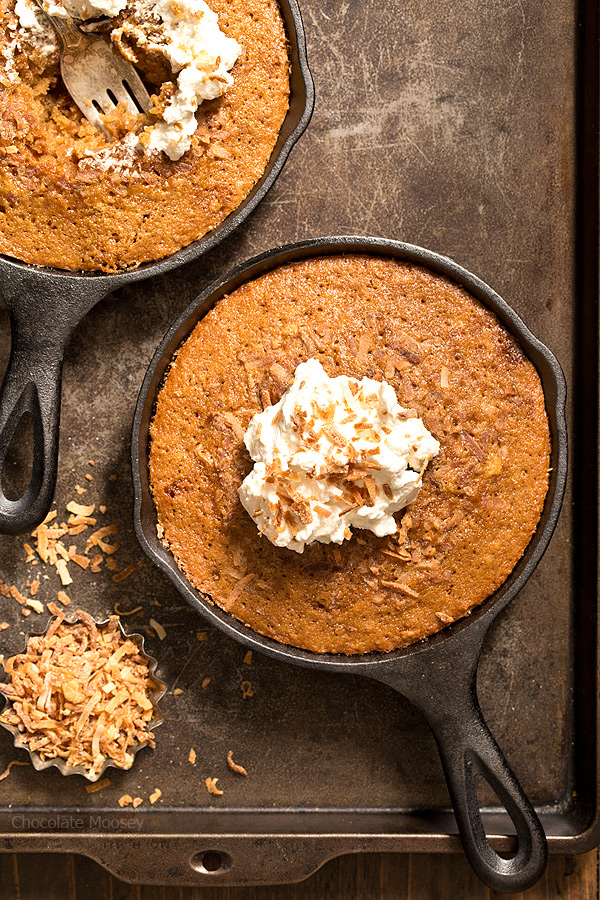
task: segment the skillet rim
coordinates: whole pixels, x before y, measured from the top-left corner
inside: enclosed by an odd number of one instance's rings
[[[403,665],[416,655],[428,654],[439,647],[453,645],[465,629],[479,623],[470,633],[483,636],[495,618],[511,601],[531,577],[546,550],[556,526],[565,492],[567,471],[566,381],[561,367],[553,353],[533,334],[517,314],[488,284],[448,257],[419,246],[386,238],[356,235],[318,237],[273,248],[246,261],[216,280],[198,295],[170,327],[154,353],[140,389],[133,419],[131,456],[134,493],[133,521],[137,538],[146,554],[167,576],[190,605],[214,626],[245,646],[279,660],[314,669],[322,668],[359,674],[372,675],[384,665]],[[310,651],[280,642],[260,634],[220,608],[194,587],[178,567],[172,555],[158,539],[154,504],[147,477],[148,431],[159,389],[173,356],[198,322],[221,297],[248,281],[284,264],[306,258],[355,252],[381,256],[424,266],[464,287],[497,316],[518,342],[538,373],[543,389],[551,436],[550,481],[539,523],[524,553],[504,583],[472,611],[440,631],[418,642],[388,652],[380,651],[349,655]],[[148,522],[148,505],[154,514]],[[140,440],[143,427],[145,440]]]

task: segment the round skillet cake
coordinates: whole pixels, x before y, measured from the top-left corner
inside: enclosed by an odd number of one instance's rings
[[[31,0],[0,0],[0,252],[31,263],[68,269],[112,271],[167,256],[213,229],[241,203],[266,168],[288,108],[289,66],[286,37],[280,10],[275,0],[209,0],[208,8],[199,0],[95,0],[96,6],[77,0],[90,27],[104,32],[125,57],[135,62],[153,98],[152,115],[131,115],[121,104],[104,119],[110,141],[81,115],[59,77],[57,40],[48,21]],[[219,16],[205,45],[217,55],[212,59],[190,39],[194,22],[208,20],[213,13]],[[190,77],[183,86],[182,72],[209,86],[203,93],[216,97],[190,107]],[[176,55],[187,46],[195,66]],[[226,68],[218,51],[223,42],[229,57]],[[173,152],[173,134],[185,135],[177,150]],[[204,77],[202,60],[211,59],[212,70]],[[47,0],[47,6],[63,8],[59,0]],[[119,15],[100,15],[104,9]]]
[[[495,316],[458,285],[419,266],[368,255],[345,255],[310,259],[277,268],[223,298],[197,325],[172,362],[159,393],[151,429],[150,478],[161,537],[194,587],[254,630],[278,641],[313,651],[349,654],[391,650],[425,638],[468,613],[503,583],[524,552],[536,528],[547,492],[550,443],[543,393],[537,371]],[[390,384],[406,416],[417,416],[440,447],[421,473],[420,491],[411,504],[395,512],[391,532],[381,537],[364,528],[347,529],[342,543],[308,542],[301,552],[272,543],[242,504],[239,490],[254,465],[244,441],[251,419],[288,397],[299,364],[316,359],[330,378],[369,379]]]

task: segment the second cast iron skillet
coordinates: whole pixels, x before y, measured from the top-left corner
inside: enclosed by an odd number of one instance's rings
[[[0,393],[0,533],[18,533],[29,530],[41,522],[49,510],[54,494],[57,472],[62,363],[67,345],[77,325],[96,303],[119,288],[137,281],[164,273],[200,257],[226,238],[250,215],[276,180],[293,146],[308,125],[314,106],[314,87],[307,62],[304,32],[297,0],[279,0],[288,40],[291,67],[289,108],[270,159],[261,178],[236,210],[213,230],[197,241],[165,258],[114,274],[95,272],[77,273],[31,265],[0,255],[0,288],[10,315],[12,344],[10,358]],[[33,458],[31,480],[25,492],[18,500],[9,500],[2,490],[2,476],[6,455],[18,423],[26,412],[31,415],[33,434]]]
[[[550,541],[562,505],[567,468],[567,440],[565,414],[566,388],[563,373],[553,354],[533,336],[513,310],[487,285],[449,259],[419,247],[381,239],[361,237],[320,238],[268,252],[232,272],[226,280],[214,283],[188,308],[169,330],[153,357],[141,389],[133,422],[132,461],[135,500],[134,525],[143,550],[167,575],[190,604],[215,626],[246,646],[278,660],[325,671],[365,675],[385,683],[402,693],[424,714],[436,738],[457,822],[467,856],[479,877],[493,889],[501,891],[524,891],[540,877],[546,864],[547,846],[542,826],[483,719],[476,694],[476,670],[482,643],[491,623],[528,581]],[[210,602],[209,598],[194,588],[157,537],[156,513],[149,485],[148,464],[149,430],[158,391],[174,354],[200,319],[226,294],[275,267],[309,257],[353,252],[374,254],[422,265],[464,286],[479,301],[494,312],[516,339],[538,371],[543,388],[551,436],[550,484],[540,522],[525,553],[503,585],[468,616],[432,636],[413,645],[388,653],[374,652],[359,656],[319,654],[285,645],[258,634]],[[476,794],[475,775],[483,775],[499,797],[515,825],[518,845],[516,855],[508,860],[498,855],[487,841]]]

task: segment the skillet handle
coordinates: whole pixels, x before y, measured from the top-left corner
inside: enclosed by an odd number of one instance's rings
[[[104,282],[66,275],[48,274],[41,270],[1,258],[0,263],[0,279],[3,296],[10,313],[11,331],[11,354],[0,393],[0,533],[18,534],[35,528],[47,515],[53,500],[57,474],[62,362],[66,346],[76,325],[96,302],[110,291]],[[33,457],[31,479],[25,492],[17,501],[6,498],[2,483],[7,454],[16,428],[24,413],[30,413],[33,433]]]
[[[543,828],[533,807],[523,791],[483,718],[476,693],[476,667],[481,639],[486,632],[473,623],[439,649],[440,658],[427,664],[427,654],[415,654],[413,671],[398,677],[393,671],[373,673],[375,677],[400,691],[425,715],[436,740],[462,842],[470,864],[481,880],[493,890],[504,892],[523,892],[539,880],[547,864],[547,844]],[[477,796],[475,775],[482,775],[496,793],[511,819],[517,834],[517,852],[513,858],[505,859],[492,848],[487,839]]]
[[[10,358],[0,393],[0,532],[15,534],[35,528],[47,515],[53,499],[57,473],[62,361],[63,343],[46,342],[42,345],[26,339],[13,329],[13,340]],[[15,430],[23,415],[28,412],[31,416],[31,425],[33,433],[33,456],[30,482],[24,494],[17,501],[5,497],[2,482],[7,453]]]
[[[522,892],[532,886],[543,874],[547,861],[547,845],[545,835],[537,814],[523,791],[483,718],[474,691],[458,716],[456,706],[451,714],[439,710],[437,716],[429,716],[429,721],[436,739],[451,799],[465,851],[476,874],[491,888],[499,891]],[[482,775],[495,792],[511,818],[517,833],[517,853],[511,860],[500,857],[487,841],[477,796],[475,775]]]

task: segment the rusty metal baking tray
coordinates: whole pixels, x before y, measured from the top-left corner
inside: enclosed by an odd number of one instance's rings
[[[73,498],[107,506],[101,521],[118,525],[118,568],[144,560],[131,528],[130,425],[137,392],[151,355],[169,325],[210,281],[246,258],[278,244],[329,233],[370,233],[416,243],[446,254],[493,286],[558,357],[568,378],[572,480],[556,534],[533,579],[498,620],[487,639],[479,670],[479,694],[485,717],[546,828],[551,851],[580,852],[598,843],[597,651],[598,199],[597,192],[598,12],[596,3],[528,0],[520,5],[427,3],[421,0],[340,4],[332,0],[304,0],[302,7],[317,95],[316,115],[273,189],[248,222],[209,255],[179,271],[121,291],[119,303],[104,299],[84,320],[66,352],[57,509]],[[199,620],[160,573],[147,565],[117,583],[104,565],[98,573],[77,571],[67,589],[74,603],[97,615],[142,605],[142,616],[124,620],[142,632],[152,616],[166,628],[166,639],[147,637],[148,651],[159,659],[158,675],[169,685],[155,751],[141,751],[130,773],[111,772],[111,785],[89,795],[82,780],[16,766],[0,784],[0,850],[71,851],[90,855],[126,881],[163,884],[258,884],[300,880],[334,855],[360,851],[457,851],[459,844],[436,748],[425,723],[405,699],[375,682],[288,667],[255,654],[249,665],[243,649]],[[47,602],[61,586],[53,569],[27,564],[22,538],[0,537],[0,578],[24,591],[27,578],[45,574],[37,596]],[[43,616],[24,618],[11,598],[2,598],[1,652],[7,655]],[[510,828],[492,796],[483,796],[485,825],[497,849],[511,847]],[[20,483],[30,450],[25,433],[13,454],[8,479]],[[9,358],[8,316],[0,317],[0,360]],[[0,736],[0,767],[18,756],[5,733]],[[116,803],[123,793],[144,798],[137,810]],[[227,768],[227,751],[249,771],[245,778]],[[205,777],[219,777],[220,797],[206,792]],[[156,787],[163,793],[153,806],[148,798]]]

